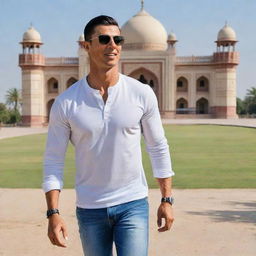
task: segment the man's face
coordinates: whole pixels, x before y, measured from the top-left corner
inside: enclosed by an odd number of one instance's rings
[[[120,35],[120,31],[118,27],[114,25],[100,25],[95,27],[94,32],[91,37],[92,40],[90,42],[86,42],[86,49],[89,55],[91,63],[91,68],[95,67],[100,68],[106,69],[110,69],[116,66],[117,68],[122,46],[120,45],[116,45],[113,39],[113,36],[118,36]],[[106,44],[100,44],[98,36],[101,35],[107,35],[111,37],[111,40]]]

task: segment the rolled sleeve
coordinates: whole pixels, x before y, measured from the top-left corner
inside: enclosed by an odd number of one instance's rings
[[[166,138],[164,132],[159,111],[156,97],[152,89],[150,87],[145,104],[145,111],[141,121],[142,125],[142,129],[144,138],[145,139],[146,149],[150,157],[153,173],[154,177],[159,178],[165,178],[173,176],[174,174],[172,167],[168,143]]]
[[[65,158],[66,151],[70,136],[70,127],[65,114],[63,108],[58,100],[55,101],[51,108],[49,124],[46,148],[44,156],[44,166],[43,182],[42,187],[45,192],[55,189],[61,190],[63,187],[63,174]]]

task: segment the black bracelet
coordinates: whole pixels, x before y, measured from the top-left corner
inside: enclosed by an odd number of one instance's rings
[[[55,214],[59,214],[59,210],[57,209],[51,209],[47,210],[46,215],[48,219],[51,215]]]
[[[164,197],[161,199],[161,203],[166,202],[172,205],[173,205],[174,201],[174,198],[172,197]]]

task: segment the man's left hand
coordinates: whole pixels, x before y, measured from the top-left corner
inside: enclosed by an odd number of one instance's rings
[[[164,232],[170,229],[174,220],[172,205],[171,204],[167,202],[162,202],[164,203],[161,203],[158,209],[157,216],[157,223],[159,228],[158,229],[159,232]],[[162,219],[165,219],[165,223],[164,226],[162,226],[163,222],[162,223]]]

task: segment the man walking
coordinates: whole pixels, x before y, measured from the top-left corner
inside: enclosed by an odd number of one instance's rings
[[[156,97],[150,86],[119,73],[118,64],[124,39],[120,34],[120,29],[117,23],[112,17],[102,15],[92,19],[84,28],[85,46],[90,62],[90,71],[88,76],[77,82],[56,98],[51,110],[47,143],[44,164],[44,179],[43,188],[45,192],[48,207],[47,216],[49,220],[48,235],[52,244],[62,247],[67,247],[62,237],[67,238],[67,229],[63,220],[59,215],[58,204],[59,195],[63,185],[63,170],[66,149],[69,139],[75,148],[76,170],[77,217],[83,249],[86,256],[112,256],[113,241],[116,247],[118,256],[146,256],[148,252],[148,188],[142,164],[140,141],[143,134],[148,152],[150,156],[153,172],[159,183],[162,196],[158,210],[158,231],[162,232],[170,229],[173,221],[171,189],[171,178],[173,174],[169,153],[169,148],[163,130]]]

